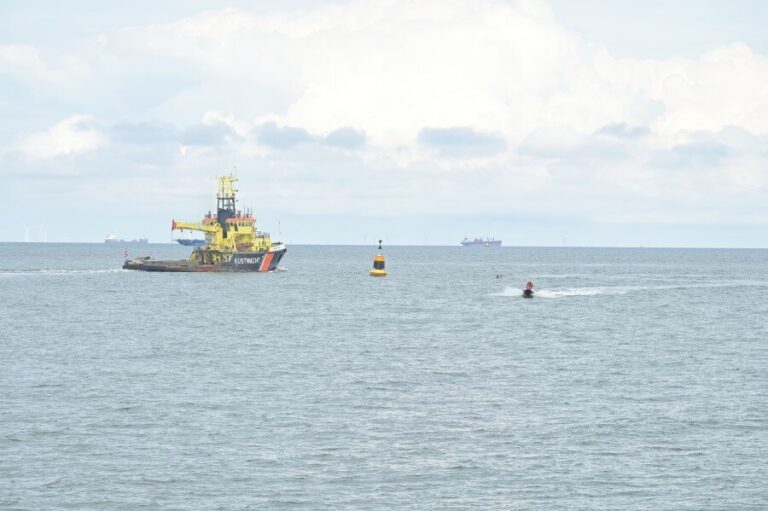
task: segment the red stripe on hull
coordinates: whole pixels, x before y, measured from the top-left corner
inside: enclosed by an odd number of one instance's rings
[[[260,270],[261,272],[265,272],[269,271],[269,268],[274,255],[274,253],[272,252],[268,252],[265,256],[262,263]]]

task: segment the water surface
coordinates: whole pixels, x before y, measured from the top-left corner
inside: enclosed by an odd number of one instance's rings
[[[270,274],[166,274],[122,271],[123,249],[95,244],[7,244],[0,246],[0,509],[240,509],[768,509],[768,369],[767,328],[768,252],[761,250],[716,250],[387,247],[389,277],[375,280],[367,275],[375,247],[290,246],[281,271]],[[189,249],[167,245],[129,248],[131,255],[183,258]],[[522,300],[519,288],[530,278],[537,284],[537,298]]]

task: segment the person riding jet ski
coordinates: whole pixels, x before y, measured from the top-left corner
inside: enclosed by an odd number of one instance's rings
[[[534,294],[533,290],[534,284],[530,281],[528,281],[525,286],[525,288],[523,291],[523,297],[528,298],[532,298]]]

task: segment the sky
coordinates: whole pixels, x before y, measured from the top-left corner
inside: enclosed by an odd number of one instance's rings
[[[439,0],[283,1],[137,1],[120,4],[90,0],[55,2],[4,0],[0,12],[0,241],[100,242],[107,234],[169,242],[171,219],[198,221],[214,204],[215,176],[232,172],[238,175],[241,205],[253,208],[259,227],[289,244],[363,244],[382,238],[389,244],[455,245],[466,236],[494,236],[508,246],[768,247],[768,32],[768,3],[757,1]]]

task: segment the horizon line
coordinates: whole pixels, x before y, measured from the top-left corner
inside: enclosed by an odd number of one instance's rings
[[[387,247],[458,248],[470,251],[487,250],[491,251],[500,249],[517,248],[526,248],[591,249],[684,249],[717,250],[767,250],[768,246],[760,246],[756,247],[744,246],[666,246],[658,244],[620,245],[511,245],[496,247],[465,247],[458,244],[383,244]],[[10,241],[0,240],[0,244],[28,244],[32,245],[81,244],[108,246],[102,241]],[[377,246],[377,243],[306,243],[283,243],[289,246],[318,246],[341,247],[356,247]],[[156,245],[181,246],[171,242],[149,242],[145,245],[128,243],[124,244],[116,243],[112,246],[128,247]]]

